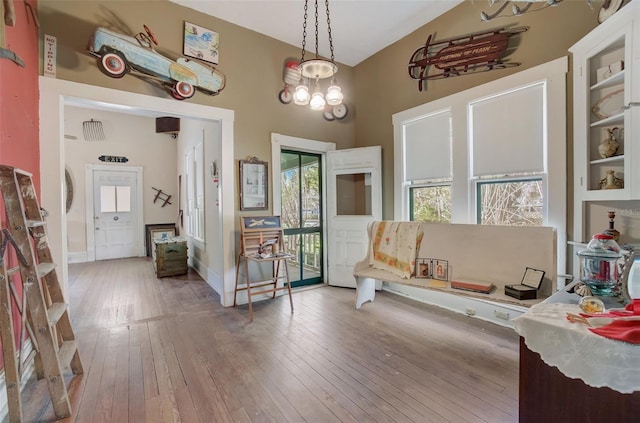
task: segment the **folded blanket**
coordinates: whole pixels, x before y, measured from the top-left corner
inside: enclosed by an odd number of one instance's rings
[[[373,223],[372,232],[372,244],[370,260],[370,264],[375,268],[388,271],[403,278],[409,278],[414,274],[415,268],[416,253],[420,245],[423,236],[422,225],[418,222],[408,222],[378,221]]]
[[[601,327],[593,328],[589,328],[589,330],[601,336],[634,344],[640,344],[640,321],[636,320],[615,320],[611,323]]]

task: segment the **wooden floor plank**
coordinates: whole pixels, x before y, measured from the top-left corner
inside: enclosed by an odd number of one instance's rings
[[[355,311],[353,290],[329,287],[293,291],[295,313],[291,313],[287,296],[254,303],[255,320],[249,323],[247,306],[221,308],[218,295],[193,271],[177,277],[156,278],[149,257],[73,264],[69,270],[71,316],[85,371],[81,378],[66,376],[74,385],[71,395],[74,414],[62,423],[104,422],[135,423],[181,422],[188,423],[322,422],[509,423],[518,421],[518,338],[514,331],[384,292],[377,294],[375,302]],[[45,383],[31,377],[23,390],[25,422],[55,422]]]

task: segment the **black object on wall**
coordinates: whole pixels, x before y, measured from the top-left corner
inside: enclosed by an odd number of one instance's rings
[[[167,133],[175,135],[180,131],[180,118],[172,117],[157,117],[156,120],[156,133]]]

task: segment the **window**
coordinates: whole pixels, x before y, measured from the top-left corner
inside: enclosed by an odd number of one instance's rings
[[[476,187],[476,222],[483,224],[529,226],[539,226],[545,223],[544,208],[547,193],[541,179],[547,174],[545,155],[547,148],[547,121],[545,117],[547,82],[543,80],[497,93],[469,102],[469,131],[470,159],[472,180]]]
[[[100,203],[101,213],[119,212],[120,213],[131,211],[131,186],[112,186],[102,185],[100,188]]]
[[[427,220],[443,222],[512,225],[545,225],[557,228],[558,275],[564,273],[566,258],[566,192],[567,184],[566,161],[566,74],[569,60],[562,58],[393,114],[394,138],[394,220]]]
[[[185,158],[185,170],[186,200],[187,230],[190,236],[199,241],[204,241],[205,236],[204,231],[204,154],[203,144],[200,143],[186,153]]]
[[[410,205],[410,213],[409,220],[414,221],[426,221],[447,223],[451,221],[451,184],[428,183],[423,185],[417,184],[409,187]]]
[[[525,180],[485,180],[477,182],[478,224],[525,226],[543,226],[543,183],[541,178]]]
[[[449,109],[444,109],[408,122],[403,126],[404,138],[404,174],[405,188],[409,193],[409,219],[421,221],[451,222],[451,184],[452,180],[451,151],[452,132],[451,127],[451,113]]]

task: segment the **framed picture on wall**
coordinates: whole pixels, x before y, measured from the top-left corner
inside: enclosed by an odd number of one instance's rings
[[[193,57],[210,63],[219,64],[219,34],[215,31],[184,21],[184,36],[183,55]]]
[[[248,160],[240,160],[239,164],[240,198],[240,210],[266,210],[268,206],[267,163],[259,160],[255,157]]]

